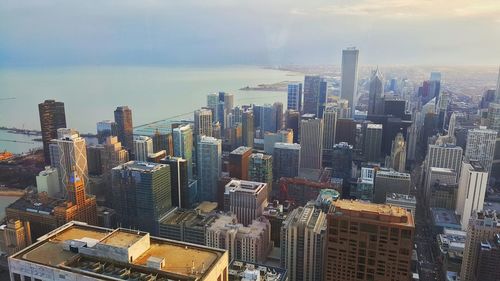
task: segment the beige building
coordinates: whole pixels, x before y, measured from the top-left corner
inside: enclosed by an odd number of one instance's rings
[[[228,280],[228,256],[227,251],[153,237],[149,233],[124,229],[110,229],[91,226],[83,223],[73,221],[43,236],[34,244],[8,258],[11,280],[67,280],[150,280],[154,277],[158,280],[197,280],[218,281]]]
[[[246,226],[250,224],[255,219],[261,216],[265,207],[267,206],[268,200],[268,187],[266,183],[238,180],[232,180],[225,186],[224,201],[225,209],[227,205],[230,211],[235,214],[239,222]]]
[[[32,243],[31,238],[30,230],[30,226],[29,222],[23,222],[19,220],[9,220],[6,225],[0,226],[0,250],[8,255],[10,255],[23,249]]]

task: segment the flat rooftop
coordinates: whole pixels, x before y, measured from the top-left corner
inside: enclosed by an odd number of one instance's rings
[[[167,166],[164,164],[153,163],[149,162],[135,161],[130,161],[126,163],[113,168],[113,170],[118,170],[125,169],[138,171],[143,172],[153,172],[165,167]]]
[[[216,263],[227,257],[226,251],[202,246],[154,237],[149,237],[149,248],[141,248],[142,253],[131,262],[126,262],[115,260],[110,256],[100,253],[98,248],[109,246],[127,248],[134,243],[148,235],[148,233],[124,229],[118,229],[114,230],[87,225],[79,222],[71,222],[40,238],[38,242],[13,255],[8,259],[22,260],[60,269],[67,270],[94,277],[98,274],[98,279],[105,280],[117,280],[113,274],[115,268],[129,270],[130,275],[139,276],[156,275],[161,280],[202,280]],[[72,246],[75,241],[87,242],[87,246],[78,251],[70,251],[64,248],[70,242]],[[160,268],[154,268],[148,267],[148,260],[164,260],[165,264]],[[98,270],[88,268],[88,263],[99,264],[103,267]],[[113,272],[107,271],[111,266]],[[95,250],[96,255],[89,253]]]
[[[225,187],[225,193],[234,192],[259,193],[266,185],[266,183],[257,182],[242,180],[236,180],[232,179]]]
[[[414,228],[415,226],[412,213],[403,208],[390,205],[369,203],[355,200],[338,200],[331,205],[329,213],[335,215],[344,215],[354,217],[358,217],[383,222],[394,225],[402,225]]]
[[[252,149],[253,148],[249,147],[241,146],[233,150],[230,154],[233,154],[242,155],[249,152],[250,151],[251,153]]]

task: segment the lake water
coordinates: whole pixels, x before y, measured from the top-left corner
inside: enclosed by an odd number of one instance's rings
[[[0,152],[3,152],[5,150],[15,154],[19,154],[30,151],[29,150],[43,147],[43,143],[39,141],[35,141],[32,139],[41,138],[41,136],[35,135],[16,134],[8,132],[7,130],[0,130]]]
[[[65,102],[67,126],[78,130],[82,133],[95,133],[95,122],[107,119],[113,119],[113,110],[120,105],[127,105],[132,109],[134,126],[179,115],[192,116],[192,111],[206,104],[206,94],[212,92],[224,91],[235,94],[235,105],[255,103],[260,104],[278,101],[286,103],[286,92],[254,91],[242,91],[238,89],[247,86],[254,86],[264,83],[274,83],[282,81],[303,81],[303,75],[290,72],[246,66],[210,67],[97,67],[26,68],[0,69],[0,126],[40,129],[37,104],[46,99],[54,99]],[[12,145],[1,141],[0,148]],[[0,139],[5,137],[1,131]],[[16,99],[1,99],[11,97]]]

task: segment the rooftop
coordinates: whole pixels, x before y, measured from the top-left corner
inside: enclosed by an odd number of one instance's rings
[[[149,237],[148,233],[122,229],[113,230],[88,225],[78,222],[71,222],[40,238],[38,242],[13,255],[10,259],[28,261],[59,269],[65,269],[95,278],[102,280],[115,280],[124,276],[130,277],[134,276],[143,277],[156,275],[159,280],[202,280],[212,267],[223,259],[227,259],[227,254],[222,250],[154,237]],[[164,261],[164,265],[150,266],[152,261]],[[126,255],[130,251],[134,253],[134,259],[130,262]],[[119,251],[105,250],[109,246],[122,249]],[[125,251],[125,263],[120,254]]]
[[[227,194],[230,192],[237,192],[254,193],[256,194],[260,192],[265,188],[267,184],[265,183],[257,182],[242,180],[236,180],[234,179],[225,185],[225,193]]]
[[[411,203],[416,203],[416,197],[412,195],[403,194],[395,193],[391,193],[386,195],[386,203],[387,201],[388,200],[394,200]]]
[[[243,261],[234,260],[229,266],[229,280],[237,281],[244,280],[250,280],[273,281],[283,281],[287,280],[287,271],[281,268],[264,265],[243,262]],[[260,279],[257,279],[257,276],[260,276]]]
[[[150,172],[150,173],[161,169],[168,166],[167,165],[163,164],[161,164],[148,162],[134,161],[130,161],[126,163],[113,168],[113,170],[120,170],[124,169],[142,172]]]
[[[381,129],[383,128],[382,124],[376,124],[370,123],[372,124],[367,124],[367,128],[370,129]]]
[[[252,148],[250,147],[241,146],[237,148],[232,151],[231,154],[243,155],[244,154],[252,151]]]
[[[294,143],[281,143],[279,142],[274,144],[274,148],[289,149],[300,150],[301,147],[300,144]]]
[[[413,215],[405,209],[400,207],[382,204],[376,204],[353,200],[338,200],[331,206],[329,213],[335,215],[342,215],[354,217],[365,218],[369,220],[374,220],[394,225],[403,225],[414,228],[415,224],[414,225]]]

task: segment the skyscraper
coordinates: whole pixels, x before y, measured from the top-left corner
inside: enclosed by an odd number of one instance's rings
[[[301,169],[321,169],[322,165],[322,160],[323,128],[323,123],[322,119],[317,119],[304,115],[301,121],[300,126],[301,133],[300,138],[301,149],[300,166]]]
[[[382,124],[366,124],[366,128],[364,134],[364,142],[363,153],[366,160],[372,162],[376,162],[380,161],[382,144],[383,128]]]
[[[248,171],[248,180],[258,182],[266,183],[268,187],[268,193],[271,194],[273,181],[273,173],[272,175],[273,167],[272,155],[267,155],[260,153],[252,153],[249,158]]]
[[[442,144],[444,145],[429,145],[428,147],[427,154],[425,159],[423,172],[426,174],[423,176],[424,182],[424,186],[428,186],[430,168],[433,167],[442,168],[446,168],[451,169],[455,171],[460,171],[462,160],[462,148],[458,146],[454,145]]]
[[[244,226],[248,226],[251,222],[261,216],[268,201],[268,187],[266,183],[257,182],[241,180],[232,180],[225,185],[224,202],[229,204],[229,210],[236,215],[238,219]]]
[[[283,143],[275,143],[273,154],[273,176],[274,180],[278,180],[282,177],[292,178],[298,176],[301,159],[301,145],[294,143],[295,144]]]
[[[283,104],[280,102],[274,102],[273,105],[274,111],[276,115],[276,130],[280,130],[282,129],[284,124],[283,119]]]
[[[304,93],[303,110],[303,114],[311,114],[318,115],[318,109],[320,93],[320,85],[322,80],[320,76],[314,76],[306,75],[304,82]]]
[[[170,167],[171,189],[171,193],[172,205],[181,208],[191,208],[190,203],[191,198],[190,197],[188,175],[187,173],[188,169],[186,160],[179,157],[168,156],[163,159],[161,159],[159,163],[166,164]]]
[[[118,139],[122,144],[126,148],[130,151],[133,145],[133,129],[132,112],[128,106],[118,106],[114,112],[115,123],[117,124],[118,132]]]
[[[202,136],[198,142],[197,153],[198,184],[200,187],[200,201],[210,201],[214,202],[217,201],[217,194],[218,180],[221,172],[222,162],[221,164],[222,150],[222,143],[220,139],[216,139],[212,137],[208,137]]]
[[[339,200],[331,205],[327,217],[327,231],[324,275],[324,280],[335,281],[380,280],[409,281],[411,276],[411,263],[415,226],[412,213],[405,209],[394,206],[374,204],[348,200]]]
[[[60,187],[63,189],[69,185],[70,185],[70,178],[74,176],[74,172],[86,188],[89,179],[88,172],[88,168],[86,148],[86,142],[84,138],[80,136],[78,132],[70,129],[60,128],[58,131],[58,138],[51,141],[49,151],[50,149],[50,154],[51,166],[58,169],[60,183]]]
[[[335,143],[335,137],[337,118],[337,112],[332,108],[329,109],[325,109],[327,110],[323,113],[323,123],[324,127],[323,138],[323,149],[326,150],[332,150]]]
[[[206,108],[201,108],[203,109],[199,109],[194,112],[194,135],[199,136],[203,135],[212,137],[212,124],[213,120],[212,116],[212,112],[211,110]]]
[[[287,110],[285,113],[285,128],[288,129],[292,129],[293,131],[293,143],[298,143],[299,141],[299,135],[300,113],[299,111],[291,110]]]
[[[247,181],[248,177],[249,158],[252,153],[252,148],[248,147],[241,146],[229,153],[229,177]]]
[[[485,127],[481,127],[478,129],[472,129],[468,131],[466,147],[465,152],[465,159],[470,161],[473,160],[479,161],[483,168],[490,174],[493,161],[496,141],[498,131],[487,129]]]
[[[373,72],[370,81],[369,88],[368,115],[376,115],[383,114],[383,101],[384,87],[381,73],[378,68]]]
[[[66,128],[65,110],[63,102],[57,102],[54,100],[46,100],[38,105],[39,110],[40,124],[41,129],[45,163],[50,165],[50,159],[49,142],[53,139],[57,138],[57,129],[62,128]]]
[[[146,136],[139,136],[134,138],[133,143],[133,148],[134,160],[139,161],[147,161],[147,158],[149,154],[154,152],[153,149],[153,141],[150,137]]]
[[[319,118],[323,118],[323,114],[326,108],[327,101],[328,97],[328,83],[323,78],[322,81],[320,83],[320,88],[318,102],[318,108],[316,116]]]
[[[488,178],[488,174],[479,162],[473,161],[469,163],[463,162],[460,174],[456,207],[455,210],[456,214],[460,216],[462,228],[463,230],[467,230],[469,220],[472,214],[483,209],[485,195],[486,193]]]
[[[173,155],[173,145],[172,134],[170,133],[161,133],[157,128],[153,136],[151,136],[151,137],[153,141],[153,150],[154,152],[158,152],[164,150],[165,150],[167,155]]]
[[[390,167],[399,172],[403,172],[407,169],[405,168],[406,164],[406,143],[402,134],[398,133],[392,143],[392,146],[390,160]]]
[[[165,215],[172,205],[171,200],[171,185],[170,170],[168,166],[164,164],[149,163],[130,161],[112,169],[112,180],[113,208],[117,212],[118,220],[123,227],[128,228],[138,229],[152,233],[158,234],[158,219]]]
[[[116,123],[110,120],[105,120],[97,123],[96,128],[97,126],[97,134],[98,142],[101,144],[105,142],[107,137],[112,136],[117,136],[118,134],[118,128]]]
[[[376,174],[374,182],[374,193],[373,202],[376,203],[384,204],[386,199],[387,195],[392,193],[405,194],[409,194],[411,186],[411,175],[407,173],[400,173],[393,170],[378,170]]]
[[[500,131],[500,102],[498,103],[490,103],[488,111],[488,128],[496,131]]]
[[[262,136],[265,132],[269,132],[273,133],[277,131],[276,122],[277,113],[276,115],[276,109],[273,105],[267,104],[262,106],[261,107],[260,116],[259,121],[260,119],[260,125],[259,125],[261,132]]]
[[[460,275],[460,280],[465,281],[483,281],[480,279],[475,279],[474,275],[479,274],[477,270],[480,265],[478,264],[481,242],[493,239],[496,234],[500,233],[500,219],[494,211],[490,211],[485,211],[474,212],[469,221],[462,263]]]
[[[357,97],[358,71],[358,62],[359,50],[353,47],[342,50],[342,55],[341,78],[341,98],[346,99],[351,109],[351,117],[354,113],[355,107],[355,100]]]
[[[287,105],[287,110],[293,110],[300,111],[302,106],[302,84],[300,83],[294,83],[292,84],[288,84]]]
[[[253,147],[254,143],[254,118],[253,113],[251,110],[247,110],[242,113],[242,139],[243,145],[249,147]]]
[[[187,124],[178,127],[174,129],[172,134],[173,136],[174,156],[183,158],[187,161],[188,171],[188,176],[190,180],[192,177],[192,169],[193,137],[193,133],[191,125]]]

